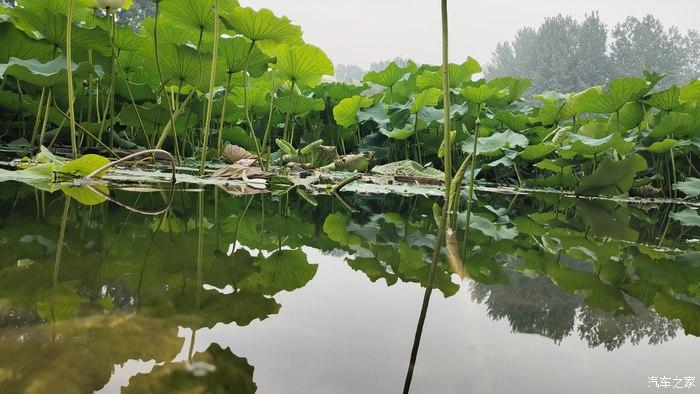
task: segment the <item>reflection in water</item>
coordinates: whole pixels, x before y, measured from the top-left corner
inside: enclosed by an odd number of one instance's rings
[[[67,391],[138,392],[253,392],[271,382],[254,380],[255,359],[210,335],[213,329],[235,332],[241,326],[265,327],[267,318],[285,319],[282,300],[319,279],[317,262],[309,262],[309,249],[347,263],[340,276],[360,275],[378,286],[391,286],[394,292],[412,282],[426,288],[417,339],[429,315],[429,297],[467,294],[484,308],[489,319],[507,321],[513,333],[550,337],[557,347],[567,338],[583,342],[586,346],[624,352],[624,343],[658,345],[680,339],[681,332],[700,336],[700,271],[696,228],[684,228],[667,218],[676,207],[641,207],[590,200],[560,199],[545,195],[529,197],[482,195],[470,225],[464,269],[470,279],[460,283],[447,263],[439,261],[431,293],[429,260],[434,251],[436,225],[430,200],[422,198],[348,198],[359,213],[351,214],[336,199],[320,198],[317,207],[294,195],[278,196],[216,197],[207,192],[177,193],[169,210],[157,217],[144,216],[110,205],[85,206],[51,194],[46,197],[46,216],[36,218],[43,205],[30,188],[7,185],[0,194],[0,384],[20,392],[47,391],[59,384]],[[115,192],[113,196],[144,211],[158,211],[169,198],[168,194]],[[418,340],[414,342],[406,390],[414,372],[417,380],[429,379],[415,362],[421,349]],[[373,323],[362,317],[369,311],[355,310],[355,320],[341,322],[354,328]],[[369,338],[348,336],[336,339],[381,347]],[[422,341],[430,349],[450,346],[452,338],[442,338],[439,343]],[[460,241],[467,227],[464,215],[457,216]],[[302,326],[281,334],[293,341]],[[307,311],[305,326],[321,318]],[[377,299],[376,304],[392,307],[389,300]],[[339,278],[338,292],[347,291]],[[426,324],[450,325],[442,320]],[[198,342],[206,334],[208,346]],[[396,371],[404,369],[397,361]]]

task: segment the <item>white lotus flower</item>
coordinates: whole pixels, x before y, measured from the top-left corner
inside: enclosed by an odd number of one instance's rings
[[[96,7],[103,9],[107,9],[108,8],[112,10],[116,10],[124,6],[125,0],[95,0],[95,3]]]

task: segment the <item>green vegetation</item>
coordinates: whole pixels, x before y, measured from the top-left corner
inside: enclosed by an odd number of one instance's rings
[[[549,91],[533,96],[534,106],[523,103],[523,96],[531,86],[530,80],[511,77],[474,80],[483,69],[475,59],[448,66],[448,87],[445,91],[442,67],[409,63],[402,67],[392,62],[382,71],[367,73],[361,86],[321,81],[333,73],[333,66],[322,50],[303,41],[299,27],[265,9],[257,11],[239,6],[234,0],[157,1],[155,17],[146,19],[138,32],[115,24],[116,9],[99,10],[91,0],[19,1],[14,8],[0,8],[0,35],[3,39],[0,54],[2,124],[5,142],[34,149],[69,144],[74,153],[95,147],[106,156],[116,155],[115,149],[166,148],[181,159],[198,157],[202,172],[206,163],[217,160],[226,142],[242,146],[266,163],[284,163],[278,146],[301,147],[320,140],[338,147],[341,154],[371,152],[376,165],[408,159],[444,170],[443,157],[451,170],[444,173],[449,177],[469,158],[465,179],[471,197],[476,182],[557,188],[587,195],[654,192],[658,196],[676,197],[674,185],[698,174],[696,162],[700,134],[699,81],[662,90],[655,88],[664,76],[648,72],[642,77],[614,78],[606,86],[565,93]],[[449,138],[443,138],[446,123],[449,127]]]

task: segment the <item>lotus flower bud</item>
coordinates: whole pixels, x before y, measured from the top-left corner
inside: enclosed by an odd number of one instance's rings
[[[124,6],[125,0],[95,0],[95,3],[96,7],[103,9],[107,9],[108,8],[112,10],[116,10]]]

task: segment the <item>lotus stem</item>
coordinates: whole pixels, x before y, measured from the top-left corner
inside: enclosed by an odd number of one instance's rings
[[[73,10],[73,0],[67,0],[67,13],[66,40],[66,67],[67,79],[68,101],[68,110],[72,153],[74,159],[78,157],[77,138],[74,103],[75,97],[73,79],[73,74],[72,70],[73,66],[72,57],[72,32]]]
[[[474,134],[474,139],[473,150],[471,154],[473,158],[471,165],[470,178],[467,200],[466,221],[466,225],[462,248],[462,255],[466,257],[466,250],[469,231],[470,226],[470,222],[474,192],[475,179],[476,163],[478,155],[477,154],[478,139],[480,131],[480,124],[481,104],[479,104],[477,110],[477,115]]]
[[[449,48],[448,41],[449,37],[448,20],[447,0],[441,0],[442,44],[443,84],[443,97],[445,109],[443,139],[445,146],[444,164],[445,170],[445,201],[438,230],[437,238],[431,262],[426,289],[424,295],[420,314],[416,330],[407,373],[404,385],[403,392],[408,393],[410,388],[423,330],[437,269],[437,264],[445,237],[447,227],[450,202],[451,178],[451,148],[450,144],[451,136],[450,118],[449,75]]]
[[[33,147],[36,141],[37,135],[39,131],[39,128],[42,122],[42,118],[41,114],[44,107],[44,101],[46,97],[46,88],[42,88],[42,91],[36,114],[35,123],[31,139],[30,146]]]
[[[200,176],[204,175],[204,171],[207,157],[209,137],[211,125],[212,117],[215,84],[216,80],[216,75],[219,35],[220,37],[219,26],[219,4],[218,0],[214,0],[215,13],[214,24],[214,40],[212,52],[212,63],[210,72],[209,89],[209,95],[207,105],[205,123],[203,129],[203,141],[200,168]]]
[[[163,150],[157,149],[152,149],[134,153],[112,162],[108,163],[108,164],[97,169],[83,178],[87,179],[91,179],[100,174],[122,163],[139,157],[160,154],[164,155],[170,162],[171,172],[172,174],[171,183],[176,183],[176,162],[174,157],[168,152]]]

